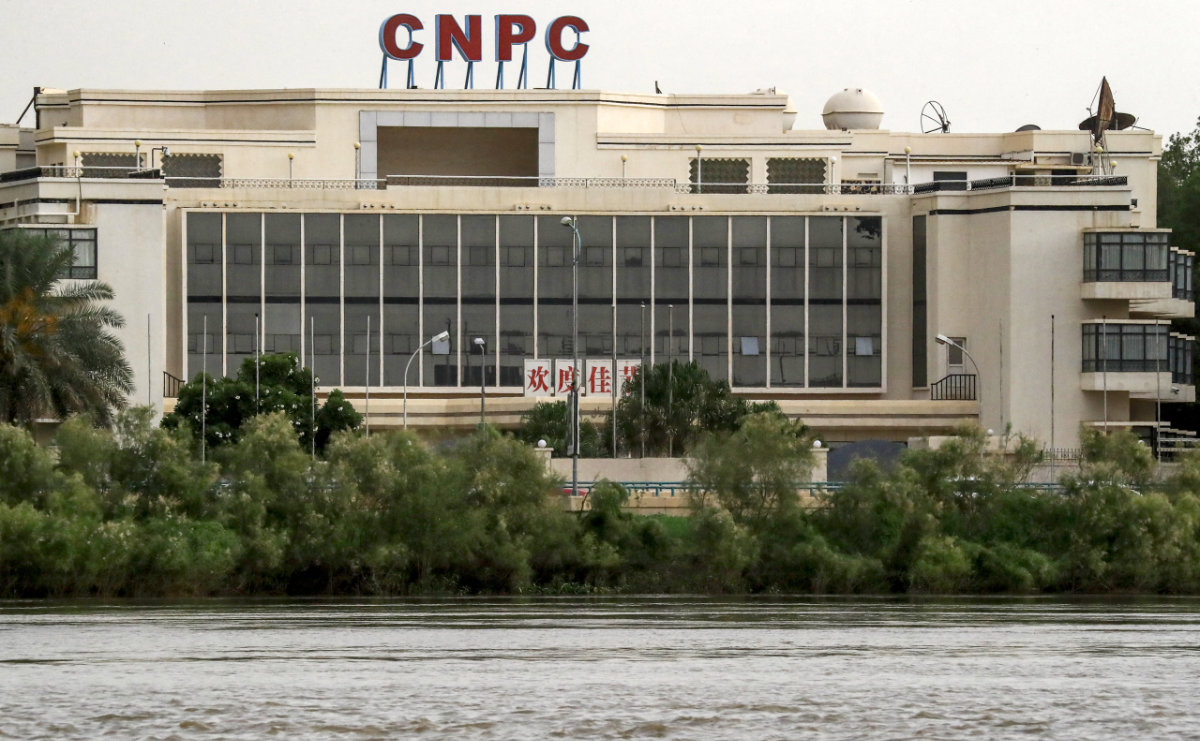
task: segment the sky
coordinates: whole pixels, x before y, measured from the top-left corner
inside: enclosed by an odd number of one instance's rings
[[[428,46],[417,59],[416,82],[421,88],[434,86],[433,25],[436,14],[483,14],[484,60],[494,58],[492,15],[522,13],[538,22],[538,38],[529,46],[532,85],[544,85],[548,58],[540,34],[555,17],[572,13],[591,27],[582,39],[591,46],[582,65],[583,88],[652,93],[656,81],[665,93],[737,94],[771,86],[790,95],[798,113],[796,129],[820,129],[824,101],[843,88],[865,88],[879,96],[885,111],[882,127],[896,131],[919,131],[925,101],[937,100],[945,107],[953,132],[1000,132],[1031,123],[1046,129],[1073,129],[1086,117],[1102,76],[1108,77],[1118,109],[1138,116],[1138,124],[1164,135],[1195,129],[1200,112],[1200,45],[1194,38],[1200,19],[1200,3],[1189,0],[1115,4],[1069,0],[944,1],[890,0],[744,0],[734,3],[709,0],[477,2],[406,0],[0,0],[0,123],[14,123],[31,98],[33,87],[147,89],[376,88],[380,69],[379,28],[384,19],[398,12],[415,14],[427,27],[416,38]],[[475,67],[475,88],[494,87],[495,64],[487,61]],[[465,63],[447,63],[448,87],[462,87]],[[556,75],[560,87],[570,87],[571,67],[560,62]],[[393,83],[403,83],[404,67],[394,61],[389,71]],[[508,67],[508,85],[515,83],[515,67]]]

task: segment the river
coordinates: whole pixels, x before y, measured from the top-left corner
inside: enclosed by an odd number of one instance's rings
[[[451,738],[455,739],[624,738],[714,739],[1011,738],[1108,739],[1194,737],[1200,733],[1200,600],[904,599],[648,598],[578,598],[117,603],[0,602],[0,737],[25,738]]]

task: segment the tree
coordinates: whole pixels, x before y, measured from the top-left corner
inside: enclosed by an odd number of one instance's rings
[[[115,310],[100,303],[113,299],[112,287],[97,281],[61,281],[74,259],[72,250],[47,237],[29,236],[18,230],[0,231],[0,420],[27,425],[41,416],[62,418],[75,413],[87,413],[99,424],[110,424],[114,410],[126,404],[125,396],[133,390],[133,372],[125,358],[123,345],[111,330],[122,327],[125,321]]]
[[[752,403],[731,393],[728,383],[714,380],[698,363],[674,361],[673,373],[665,363],[649,366],[643,374],[640,369],[625,386],[626,394],[619,402],[617,413],[620,444],[630,450],[641,451],[643,436],[647,455],[682,455],[691,450],[698,439],[704,433],[736,430],[747,415],[759,412],[782,414],[774,402]],[[642,406],[642,386],[645,382],[645,407]]]
[[[1177,133],[1171,135],[1163,151],[1158,170],[1158,220],[1160,225],[1173,229],[1172,244],[1181,248],[1194,251],[1200,248],[1200,117],[1196,128],[1188,134]]]
[[[203,425],[209,447],[236,442],[245,423],[258,415],[279,412],[287,417],[303,448],[309,449],[314,425],[311,369],[301,366],[295,353],[260,355],[256,374],[256,358],[245,358],[236,377],[215,379],[199,374],[180,388],[175,410],[164,418],[164,427],[175,427],[186,421],[197,434]],[[333,432],[345,429],[356,429],[363,419],[336,388],[315,415],[317,451],[323,451]],[[201,409],[206,406],[206,414],[202,424]]]
[[[544,439],[555,455],[564,456],[568,454],[571,434],[568,407],[565,402],[539,402],[523,414],[516,436],[520,441],[533,445]],[[602,436],[594,423],[586,419],[580,419],[580,457],[597,457],[608,452],[605,442],[610,438]]]
[[[1200,118],[1196,127],[1190,134],[1174,133],[1163,150],[1158,169],[1158,226],[1172,228],[1171,245],[1195,252],[1200,248]],[[1200,431],[1200,408],[1196,403],[1171,405],[1170,415],[1173,425]],[[1194,336],[1200,333],[1200,322],[1193,318],[1172,321],[1177,330]],[[1196,358],[1193,363],[1200,363],[1200,358]]]
[[[759,530],[768,521],[788,514],[800,504],[796,484],[810,478],[814,460],[811,444],[805,426],[778,414],[760,412],[747,417],[738,430],[707,433],[697,444],[689,466],[689,485],[695,493],[693,499],[704,507],[714,501],[731,514],[735,522]]]

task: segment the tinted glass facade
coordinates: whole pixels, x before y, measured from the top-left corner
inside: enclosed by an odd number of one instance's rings
[[[561,224],[561,215],[506,214],[216,213],[188,213],[186,233],[188,373],[194,375],[206,361],[210,374],[233,374],[254,351],[300,353],[325,385],[403,385],[409,358],[417,353],[407,378],[408,386],[520,387],[525,358],[569,358],[573,353],[571,321],[573,231]],[[825,389],[882,387],[883,259],[882,220],[877,216],[579,215],[579,356],[632,358],[693,360],[736,388]],[[444,330],[451,339],[421,348],[423,341]]]

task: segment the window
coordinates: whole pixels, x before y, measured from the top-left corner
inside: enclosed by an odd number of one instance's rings
[[[940,184],[939,190],[967,190],[967,173],[964,171],[934,171],[933,176],[933,181]]]
[[[291,265],[298,264],[299,248],[295,245],[270,245],[268,252],[271,259],[270,264],[279,265]]]
[[[216,258],[220,249],[218,245],[210,244],[198,244],[193,244],[193,258],[192,262],[195,264],[213,264],[217,262]]]
[[[96,230],[92,228],[23,228],[25,234],[34,237],[48,237],[59,243],[70,247],[74,256],[73,263],[59,276],[60,278],[93,280],[97,278],[97,265]]]
[[[1165,324],[1110,323],[1086,324],[1082,326],[1083,344],[1083,372],[1165,372],[1169,369],[1168,348],[1169,325]]]
[[[947,345],[947,362],[950,367],[955,368],[961,368],[964,363],[964,350],[967,340],[965,337],[950,337],[950,341],[955,344]]]
[[[1186,251],[1172,249],[1170,253],[1170,279],[1173,286],[1173,298],[1189,301],[1194,301],[1193,279],[1194,255]]]
[[[390,264],[397,266],[417,266],[416,256],[417,251],[415,247],[405,246],[394,246],[389,248],[390,257],[391,259]]]
[[[312,251],[312,265],[331,265],[334,249],[329,245],[322,245],[318,244],[313,246]]]
[[[1117,282],[1122,281],[1145,282],[1166,282],[1171,280],[1170,252],[1168,243],[1169,235],[1164,232],[1089,232],[1084,234],[1084,282]]]

